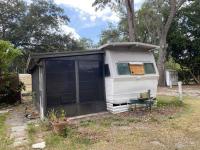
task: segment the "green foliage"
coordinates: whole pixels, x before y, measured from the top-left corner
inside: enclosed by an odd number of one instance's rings
[[[81,50],[95,48],[96,46],[91,39],[83,38],[81,38],[81,39],[77,41],[77,47],[79,47],[78,51],[79,50]]]
[[[58,115],[56,111],[53,109],[48,112],[48,117],[50,121],[56,121],[57,119],[57,115]]]
[[[145,1],[140,9],[136,12],[137,20],[136,22],[137,40],[145,43],[149,43],[158,45],[159,43],[161,31],[161,29],[163,22],[162,22],[164,17],[163,15],[164,11],[163,9],[170,7],[165,3],[163,3],[163,0],[159,0],[155,1],[156,0],[152,0],[150,1]]]
[[[15,48],[14,47],[10,42],[6,41],[0,40],[0,71],[7,71],[9,67],[16,57],[22,54],[20,50]]]
[[[24,90],[24,84],[21,82],[20,82],[17,74],[3,74],[0,78],[0,103],[3,103],[12,104],[16,102],[21,101],[21,93],[20,93],[23,88]]]
[[[200,2],[199,0],[195,0],[184,7],[181,8],[174,21],[167,39],[169,44],[168,51],[168,52],[173,58],[175,62],[180,64],[181,66],[181,70],[186,71],[188,71],[189,74],[182,79],[183,80],[189,80],[192,78],[196,81],[194,82],[200,83],[200,45],[200,40],[199,36],[200,32],[199,23],[200,25],[200,18],[199,20],[200,14]]]
[[[116,42],[123,41],[123,36],[120,36],[120,31],[119,33],[118,27],[115,27],[111,25],[110,24],[109,28],[103,31],[102,32],[100,36],[101,36],[100,39],[100,43],[98,44],[102,45],[110,42]]]
[[[180,64],[176,63],[172,57],[171,56],[165,64],[167,70],[168,69],[172,69],[178,71],[182,70],[181,69],[181,68]]]
[[[135,23],[136,41],[141,42],[154,44],[158,45],[160,41],[160,36],[162,31],[163,23],[164,25],[168,16],[169,9],[169,5],[168,1],[162,0],[152,0],[150,1],[145,1],[142,6],[139,10],[135,12]],[[120,18],[120,19],[119,23],[115,26],[110,25],[106,30],[102,31],[100,40],[100,44],[104,44],[108,42],[115,42],[128,41],[128,31],[127,14],[125,10],[124,11],[123,1],[119,0],[114,1],[106,0],[96,0],[94,4],[93,5],[98,9],[102,9],[108,6],[110,7],[119,14]]]
[[[64,109],[57,110],[57,111],[53,109],[51,109],[48,113],[48,119],[53,122],[56,121],[67,121],[66,115],[66,111],[65,113]]]
[[[68,127],[65,127],[62,132],[61,136],[66,137],[64,138],[72,136],[73,132],[74,133],[72,128]]]
[[[70,21],[68,16],[64,14],[64,10],[59,6],[55,4],[53,0],[31,0],[30,4],[24,0],[5,0],[0,2],[0,39],[10,41],[16,47],[20,47],[23,51],[23,56],[15,60],[15,62],[11,69],[19,71],[24,72],[26,65],[27,59],[30,53],[34,52],[34,53],[67,51],[72,50],[81,50],[89,47],[91,43],[89,40],[81,39],[80,41],[73,38],[71,34],[65,34],[62,30],[62,25],[66,25]]]

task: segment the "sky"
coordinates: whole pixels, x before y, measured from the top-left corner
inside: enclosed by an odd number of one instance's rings
[[[72,33],[75,39],[86,38],[87,38],[91,39],[94,43],[98,43],[100,37],[101,31],[102,31],[107,28],[109,23],[118,24],[116,23],[120,20],[116,13],[111,10],[109,9],[111,8],[106,8],[100,11],[101,10],[97,11],[96,12],[94,7],[92,7],[92,2],[93,4],[94,0],[54,0],[56,4],[57,4],[62,8],[64,9],[66,15],[70,18],[70,23],[69,21],[68,25],[62,24],[61,27],[64,33]],[[135,10],[139,9],[144,1],[145,0],[135,0]]]

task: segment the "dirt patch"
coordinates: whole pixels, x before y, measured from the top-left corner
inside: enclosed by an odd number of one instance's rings
[[[196,97],[200,97],[200,85],[183,85],[182,90],[183,88],[183,95],[186,96]],[[178,86],[173,86],[173,88],[165,87],[158,87],[158,89],[157,94],[160,95],[176,96],[178,96]]]

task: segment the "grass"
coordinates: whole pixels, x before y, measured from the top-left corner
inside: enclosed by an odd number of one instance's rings
[[[6,127],[5,123],[7,116],[7,114],[0,114],[0,150],[3,149],[7,149],[5,150],[11,149],[7,146],[11,144],[11,140],[9,140],[7,136],[7,132],[5,131],[7,131],[7,127]]]
[[[81,150],[93,149],[98,150],[106,150],[113,149],[111,150],[125,149],[129,150],[133,149],[137,150],[144,149],[156,150],[165,149],[186,149],[184,150],[200,149],[200,98],[185,97],[182,103],[176,97],[164,96],[159,96],[158,99],[157,108],[153,108],[152,113],[145,113],[141,116],[136,115],[132,112],[126,114],[112,115],[112,114],[81,121],[72,126],[67,127],[61,136],[50,132],[47,123],[41,123],[39,127],[44,129],[39,132],[47,132],[45,139],[47,147],[45,148],[48,150],[63,150],[67,149],[74,150],[78,149]],[[34,126],[30,124],[29,130],[30,134],[36,135]]]
[[[35,140],[35,135],[38,129],[38,128],[34,123],[30,123],[27,125],[27,129],[28,137],[31,143],[33,143]]]
[[[158,96],[157,99],[157,107],[180,107],[184,106],[184,105],[183,101],[180,101],[178,97],[163,96]]]
[[[39,138],[46,141],[46,150],[63,150],[67,149],[74,150],[85,150],[89,149],[102,150],[106,150],[110,149],[114,150],[123,149],[133,149],[137,150],[144,149],[156,150],[165,149],[185,149],[185,150],[200,149],[200,98],[184,97],[183,103],[175,97],[165,96],[159,96],[157,104],[158,107],[153,109],[151,113],[147,112],[141,114],[139,113],[132,112],[114,115],[112,114],[107,115],[80,121],[73,125],[68,126],[61,135],[54,134],[50,129],[49,124],[47,120],[40,122],[28,124],[27,132],[31,143],[26,146],[30,148],[32,143],[42,142],[41,141],[37,141]],[[4,115],[0,115],[0,150],[9,149],[10,142],[7,137],[5,121],[8,114]],[[160,143],[158,144],[152,144],[154,143]]]
[[[79,149],[83,149],[87,147],[87,146],[92,144],[92,143],[91,139],[86,136],[79,134],[76,130],[76,129],[70,127],[66,127],[63,134],[61,135],[60,135],[53,133],[52,132],[47,135],[45,140],[47,144],[47,148],[50,149],[64,149],[62,150],[67,149],[74,150]]]

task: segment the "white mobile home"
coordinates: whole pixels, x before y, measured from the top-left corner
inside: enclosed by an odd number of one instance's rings
[[[153,50],[159,47],[153,45],[134,42],[136,43],[118,43],[108,44],[101,47],[105,50],[105,64],[108,64],[110,71],[110,76],[105,77],[106,97],[107,109],[112,112],[115,113],[127,111],[130,99],[139,99],[140,93],[147,92],[149,89],[151,92],[151,97],[156,98],[157,87],[158,83],[159,76],[155,61],[154,55],[152,54]]]
[[[30,57],[28,63],[28,72],[32,74],[33,92],[35,95],[35,104],[40,112],[42,118],[51,109],[64,108],[68,116],[74,116],[105,111],[107,110],[114,113],[122,112],[128,110],[129,103],[131,99],[137,99],[140,97],[140,93],[147,92],[147,89],[151,91],[151,97],[155,98],[157,89],[158,79],[158,72],[153,54],[153,50],[159,48],[158,46],[135,42],[124,42],[120,43],[112,43],[104,45],[99,48],[94,50],[78,51],[59,53],[55,53],[35,54]]]

